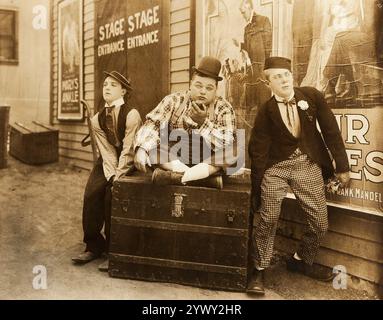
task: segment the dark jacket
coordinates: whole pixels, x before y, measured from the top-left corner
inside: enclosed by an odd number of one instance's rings
[[[252,63],[253,72],[252,77],[253,81],[256,81],[260,77],[264,67],[265,59],[269,57],[272,49],[272,29],[270,21],[268,17],[257,14],[254,14],[250,23],[245,27],[244,36],[244,42],[242,46],[242,49],[246,50]]]
[[[349,164],[343,140],[335,118],[331,110],[328,106],[322,94],[314,88],[310,87],[303,87],[301,88],[295,88],[295,97],[301,125],[301,134],[299,139],[293,136],[283,122],[278,105],[274,97],[267,101],[260,109],[255,121],[252,131],[249,144],[249,153],[251,161],[252,177],[252,205],[258,207],[260,196],[260,187],[263,176],[266,169],[279,162],[286,160],[295,150],[298,146],[312,160],[322,167],[322,174],[325,179],[331,177],[334,173],[334,169],[327,147],[336,163],[336,172],[345,172],[349,171]],[[301,100],[306,101],[310,107],[306,110],[302,110],[298,105]],[[323,140],[316,126],[317,120],[321,129]]]

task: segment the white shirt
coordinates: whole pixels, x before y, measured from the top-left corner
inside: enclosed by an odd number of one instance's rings
[[[141,127],[142,123],[140,115],[136,109],[132,109],[128,114],[126,118],[126,125],[125,134],[122,143],[123,145],[121,153],[119,158],[117,158],[117,153],[115,147],[109,143],[106,137],[106,133],[101,128],[99,124],[98,117],[99,113],[97,113],[92,117],[91,121],[94,132],[97,145],[103,161],[103,166],[105,178],[108,180],[113,176],[117,179],[126,174],[133,165],[134,161],[134,156],[133,141],[137,131]],[[105,108],[109,108],[111,105],[115,106],[112,111],[114,126],[117,131],[117,121],[121,106],[125,103],[122,97],[109,104],[105,104]]]
[[[109,105],[106,102],[104,106],[106,108],[113,108],[112,114],[113,122],[113,126],[115,130],[116,131],[117,129],[117,121],[119,113],[120,110],[122,105],[125,103],[123,97],[120,98],[114,101]],[[115,132],[116,135],[117,132]]]
[[[293,136],[297,138],[300,136],[301,127],[300,122],[299,113],[298,115],[297,105],[295,104],[286,108],[286,106],[283,102],[285,99],[274,94],[275,98],[276,98],[281,116],[284,123]],[[287,100],[291,100],[294,96],[294,90]],[[289,125],[288,116],[287,114],[288,110],[292,126]]]

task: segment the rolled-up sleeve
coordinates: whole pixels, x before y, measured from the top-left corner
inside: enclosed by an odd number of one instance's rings
[[[169,122],[172,113],[174,109],[175,104],[177,101],[174,96],[167,96],[158,104],[156,108],[149,113],[146,117],[146,121],[139,131],[137,132],[134,145],[134,149],[140,147],[144,149],[148,152],[159,144],[160,139],[159,134],[161,126]]]
[[[233,143],[234,142],[236,127],[236,119],[234,111],[231,105],[227,102],[223,100],[224,101],[217,101],[218,105],[215,107],[219,109],[218,110],[213,121],[208,119],[202,124],[198,130],[199,134],[203,137],[208,144],[211,145],[213,150],[216,151],[220,149]]]

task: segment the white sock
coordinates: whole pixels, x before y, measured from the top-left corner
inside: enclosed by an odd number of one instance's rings
[[[188,169],[187,169],[184,174],[182,178],[181,182],[184,183],[205,178],[209,176],[209,165],[205,163],[200,163]]]
[[[161,166],[163,169],[175,172],[183,173],[190,168],[177,159],[167,163],[161,165]]]
[[[173,169],[173,171],[181,173],[184,173],[187,169],[188,171],[189,167],[177,159],[178,160],[175,160],[171,162]]]
[[[300,261],[303,259],[301,258],[300,258],[298,254],[296,253],[298,252],[296,252],[293,257],[295,257],[293,258]]]
[[[261,271],[265,269],[266,268],[260,268],[262,267],[255,266],[255,268],[259,271]]]

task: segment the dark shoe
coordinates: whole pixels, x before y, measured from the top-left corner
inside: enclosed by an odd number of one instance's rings
[[[94,253],[89,251],[85,251],[87,252],[84,252],[75,257],[72,258],[72,261],[76,264],[85,264],[92,261],[93,260],[97,259],[100,255]]]
[[[199,186],[213,188],[222,189],[223,187],[223,180],[221,175],[216,175],[218,176],[210,176],[206,178],[198,180],[191,181],[186,183],[186,185],[195,186]]]
[[[294,272],[300,273],[307,276],[323,282],[329,282],[333,280],[335,276],[335,275],[330,269],[323,266],[321,266],[317,264],[310,265],[306,263],[302,260],[298,260],[292,257],[286,261],[286,266],[289,271]]]
[[[183,174],[181,173],[170,171],[164,170],[160,168],[156,168],[153,173],[152,176],[152,180],[153,184],[164,185],[184,185],[181,181]]]
[[[108,272],[109,263],[109,259],[106,259],[105,261],[98,266],[98,270],[102,272]]]
[[[264,285],[264,272],[266,271],[262,270],[260,271],[255,269],[253,275],[253,276],[249,284],[248,285],[246,292],[249,294],[258,295],[263,295],[265,294]]]

